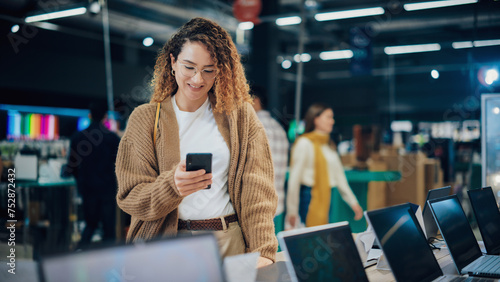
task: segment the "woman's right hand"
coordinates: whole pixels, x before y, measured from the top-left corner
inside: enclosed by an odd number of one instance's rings
[[[174,181],[177,189],[179,193],[183,198],[193,193],[206,188],[210,184],[212,184],[212,173],[206,173],[204,169],[196,170],[198,171],[186,171],[186,160],[182,160],[178,165],[175,172],[174,177]]]
[[[296,227],[297,219],[298,221],[298,216],[296,215],[288,215],[287,218],[287,220],[289,224],[292,229]]]
[[[354,214],[354,219],[356,220],[360,220],[363,216],[363,211],[362,207],[358,204],[354,204],[356,205],[351,206],[351,208],[353,211],[355,215]]]

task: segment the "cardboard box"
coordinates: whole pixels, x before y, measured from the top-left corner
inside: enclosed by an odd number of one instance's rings
[[[375,157],[376,161],[369,161],[369,169],[375,171],[399,171],[401,174],[401,180],[393,182],[370,182],[368,194],[368,210],[381,208],[409,202],[423,206],[425,201],[428,190],[443,186],[443,174],[439,160],[427,158],[422,152],[403,155],[394,154],[394,150],[387,150],[380,155]]]

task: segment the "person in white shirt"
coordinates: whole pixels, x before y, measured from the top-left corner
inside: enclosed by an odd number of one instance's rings
[[[271,115],[269,111],[265,110],[267,106],[267,93],[265,88],[261,86],[256,85],[251,88],[251,92],[253,96],[253,106],[259,119],[263,125],[270,145],[275,175],[274,182],[277,194],[278,194],[278,205],[274,220],[275,226],[275,233],[284,230],[284,213],[285,193],[284,189],[286,173],[288,168],[288,155],[289,143],[286,132],[283,128]]]
[[[161,49],[156,62],[153,83],[154,88],[151,102],[137,107],[130,116],[125,133],[121,140],[116,163],[116,174],[119,186],[116,198],[121,209],[131,215],[131,225],[127,234],[127,241],[150,240],[154,238],[211,231],[217,238],[222,256],[228,256],[251,252],[260,253],[258,267],[271,264],[275,260],[278,244],[274,231],[273,219],[278,200],[273,183],[273,167],[270,150],[264,129],[251,105],[248,85],[236,46],[228,32],[215,22],[202,18],[194,18],[182,26]],[[186,153],[213,153],[212,174],[203,170],[186,171]]]
[[[329,223],[330,205],[332,188],[336,187],[343,199],[352,209],[356,220],[362,219],[363,211],[348,183],[339,157],[330,138],[334,123],[332,107],[317,103],[310,106],[305,117],[305,133],[298,138],[292,148],[287,197],[287,221],[292,228],[297,226],[299,218],[307,226],[315,226]]]

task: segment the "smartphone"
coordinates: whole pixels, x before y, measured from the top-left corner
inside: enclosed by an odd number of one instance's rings
[[[212,153],[188,153],[186,157],[186,171],[195,171],[200,169],[204,169],[207,173],[211,173],[212,171]],[[208,185],[207,189],[211,188],[211,185]]]

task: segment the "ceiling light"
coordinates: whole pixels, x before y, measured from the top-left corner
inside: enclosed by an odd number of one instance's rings
[[[143,39],[143,45],[147,47],[149,47],[154,43],[154,39],[151,37],[147,37]]]
[[[390,126],[392,131],[395,132],[411,132],[413,128],[411,121],[406,120],[402,120],[400,121],[392,121]]]
[[[306,8],[311,9],[315,9],[319,6],[318,5],[317,1],[313,0],[306,0],[305,3],[304,2]]]
[[[61,26],[47,22],[36,22],[32,24],[32,25],[43,29],[55,31],[59,31]]]
[[[476,47],[484,47],[491,46],[500,45],[500,39],[496,39],[494,40],[477,40],[473,42],[475,48]]]
[[[473,45],[472,41],[463,41],[461,42],[454,42],[452,43],[452,47],[455,49],[472,48],[473,46]]]
[[[455,49],[459,49],[477,47],[484,47],[500,45],[500,39],[494,39],[490,40],[477,40],[472,42],[472,41],[453,42],[451,46]]]
[[[493,111],[494,114],[500,114],[500,108],[498,107],[494,107],[492,111]]]
[[[101,6],[98,2],[94,2],[92,3],[91,3],[89,7],[89,11],[92,13],[97,14],[101,11]]]
[[[304,53],[300,55],[300,58],[302,62],[309,62],[311,59],[311,55],[307,53]]]
[[[440,44],[436,43],[431,44],[410,45],[398,46],[389,46],[384,48],[384,52],[388,55],[404,54],[411,53],[427,52],[434,51],[439,51],[441,48]]]
[[[488,69],[490,70],[486,71],[485,79],[485,83],[489,85],[493,84],[494,82],[498,80],[499,76],[499,74],[497,70],[495,69]]]
[[[238,28],[242,30],[249,30],[253,29],[254,25],[253,22],[248,21],[246,22],[241,22],[238,24]]]
[[[353,52],[350,50],[340,50],[336,51],[329,51],[321,52],[319,55],[320,59],[325,60],[331,60],[344,59],[348,59],[353,57]]]
[[[438,71],[434,69],[434,70],[431,71],[431,77],[434,79],[438,79],[440,74],[439,73]]]
[[[282,68],[285,69],[289,69],[291,67],[292,63],[290,60],[284,60],[281,64]]]
[[[371,16],[384,14],[385,10],[381,7],[373,7],[375,8],[370,8],[350,10],[333,12],[321,13],[316,14],[314,17],[317,21],[325,21],[352,18]]]
[[[13,25],[11,28],[11,32],[14,33],[18,32],[20,28],[20,26],[16,24],[17,25]]]
[[[60,18],[79,15],[85,14],[87,10],[85,7],[79,7],[81,8],[77,8],[60,11],[42,14],[31,16],[25,18],[25,22],[29,23],[34,22],[50,20]]]
[[[295,54],[293,58],[295,62],[299,63],[299,62],[303,61],[301,62],[309,62],[311,59],[311,55],[307,53],[302,53],[301,55],[297,54]]]
[[[404,4],[403,6],[406,11],[413,11],[418,10],[429,9],[445,7],[476,3],[479,1],[477,0],[448,0],[444,1],[433,1],[416,3],[412,3]]]
[[[302,20],[301,17],[297,16],[292,16],[290,17],[285,17],[276,19],[276,23],[278,26],[282,26],[291,25],[300,24]]]

